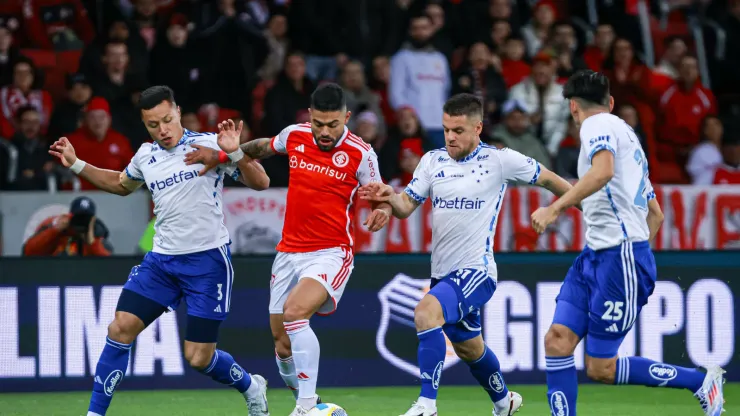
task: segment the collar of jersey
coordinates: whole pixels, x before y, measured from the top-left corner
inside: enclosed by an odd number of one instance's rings
[[[194,132],[184,128],[183,131],[183,135],[179,141],[178,141],[177,145],[172,147],[171,149],[165,149],[159,145],[156,141],[153,141],[152,151],[159,150],[170,150],[175,149],[179,146],[183,144],[188,137],[192,135],[199,134],[199,133]]]
[[[183,135],[175,147],[176,147],[183,144],[188,137],[192,135],[197,134],[196,132],[193,132],[185,128],[183,130]]]
[[[483,147],[480,143],[474,150],[474,151],[464,158],[457,161],[459,163],[463,163],[473,159],[481,150]]]

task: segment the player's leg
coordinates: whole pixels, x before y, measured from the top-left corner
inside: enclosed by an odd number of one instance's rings
[[[480,320],[479,315],[475,314],[476,318],[470,319],[466,318],[455,326],[445,325],[445,332],[452,342],[453,346],[458,357],[468,365],[471,373],[488,394],[494,406],[494,416],[509,416],[518,411],[522,404],[522,397],[517,393],[509,391],[500,368],[499,360],[493,351],[486,346],[480,333]],[[467,323],[462,323],[469,320],[474,325],[477,320],[478,327],[472,326]]]
[[[119,298],[113,322],[109,325],[106,343],[96,366],[93,390],[87,416],[105,415],[110,404],[115,390],[124,379],[128,365],[132,345],[137,335],[168,309],[165,305],[176,304],[179,297],[179,290],[161,278],[162,274],[157,264],[157,255],[151,254],[146,256],[142,264],[133,268]]]
[[[709,416],[722,409],[722,395],[723,371],[718,368],[710,368],[707,375],[696,369],[686,368],[658,362],[642,357],[617,357],[618,349],[627,333],[632,329],[641,309],[645,305],[655,286],[656,272],[654,258],[647,243],[634,243],[626,242],[621,247],[599,252],[594,291],[597,295],[594,299],[586,344],[587,356],[587,375],[593,380],[608,384],[626,384],[686,389],[698,397]]]
[[[276,362],[280,374],[287,387],[290,389],[295,399],[298,400],[298,381],[295,364],[292,354],[290,339],[285,329],[284,322],[284,318],[282,313],[276,314],[270,313],[270,325],[273,337],[275,348]]]
[[[443,326],[443,330],[452,344],[457,356],[467,364],[472,374],[487,393],[492,400],[495,416],[508,416],[518,411],[522,404],[522,397],[518,393],[509,391],[500,368],[500,363],[494,352],[486,346],[481,335],[481,327],[480,310],[492,297],[496,287],[495,280],[488,278],[484,281],[471,279],[466,282],[461,282],[461,289],[458,295],[458,310],[471,311],[457,323],[448,323]]]
[[[495,284],[485,270],[463,269],[449,275],[442,279],[433,279],[430,291],[417,305],[414,313],[416,330],[419,341],[417,356],[421,378],[421,389],[418,401],[406,412],[405,416],[428,416],[436,414],[436,400],[446,353],[446,344],[443,328],[446,324],[456,324],[464,318],[462,310],[469,311],[471,306],[475,311],[491,297],[495,288]],[[482,302],[475,304],[468,302],[474,298],[481,298]],[[472,294],[477,292],[485,295],[468,298]]]
[[[588,287],[583,274],[590,273],[590,263],[588,259],[588,253],[584,252],[575,261],[565,278],[556,302],[556,308],[551,326],[545,336],[546,368],[548,392],[547,390],[548,402],[553,416],[566,414],[575,416],[578,391],[578,382],[574,356],[574,352],[580,340],[586,333],[588,326]]]
[[[296,399],[298,398],[298,380],[291,349],[290,338],[286,332],[284,324],[283,309],[289,293],[296,284],[298,280],[291,262],[291,254],[278,252],[274,261],[271,274],[269,311],[270,315],[270,325],[275,347],[276,363],[280,374],[285,384],[291,391]]]
[[[351,251],[342,249],[330,249],[312,253],[300,253],[294,260],[296,273],[300,276],[298,283],[289,293],[284,306],[283,315],[285,330],[289,337],[298,380],[298,398],[295,413],[296,415],[317,405],[318,396],[316,390],[320,356],[320,347],[318,339],[310,325],[310,318],[316,313],[327,315],[333,313],[349,278],[353,268],[353,257]]]
[[[230,312],[232,289],[234,275],[228,245],[203,252],[178,256],[167,265],[170,274],[176,277],[181,286],[188,309],[188,320],[184,348],[185,358],[193,368],[217,382],[230,386],[242,394],[246,400],[250,416],[269,415],[266,396],[266,381],[260,376],[247,373],[228,352],[216,348],[220,326]]]

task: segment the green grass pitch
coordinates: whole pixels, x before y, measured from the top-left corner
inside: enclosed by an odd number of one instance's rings
[[[687,391],[626,386],[583,385],[579,391],[579,416],[699,416],[703,414],[697,401]],[[246,415],[246,407],[242,398],[230,389],[163,391],[128,391],[124,388],[117,392],[108,416],[166,416]],[[336,403],[344,407],[350,416],[396,416],[405,412],[418,394],[418,388],[402,387],[386,387],[382,388],[360,388],[320,389],[323,401]],[[62,393],[0,394],[0,416],[85,416],[90,394],[86,392]],[[440,416],[491,415],[492,407],[486,396],[478,387],[444,387],[440,390],[438,406]],[[546,387],[539,385],[510,387],[523,395],[525,405],[517,416],[550,415],[545,398]],[[295,405],[288,390],[271,388],[269,395],[271,416],[287,416]],[[740,383],[725,385],[727,416],[740,414]]]

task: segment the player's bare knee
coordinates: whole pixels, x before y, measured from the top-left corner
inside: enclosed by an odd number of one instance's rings
[[[587,375],[591,380],[606,384],[614,384],[614,380],[616,371],[616,358],[612,359],[599,359],[586,356],[586,371]]]
[[[462,342],[452,343],[453,347],[457,356],[462,360],[466,362],[472,362],[481,358],[485,350],[485,345],[481,336]]]
[[[297,304],[290,304],[286,303],[284,307],[283,316],[283,321],[286,323],[310,318],[312,314],[312,311],[305,307]]]
[[[545,336],[545,349],[548,356],[564,357],[572,355],[578,343],[578,337],[572,331],[565,327],[560,325],[552,325]]]
[[[438,300],[432,296],[426,295],[415,308],[414,317],[415,324],[417,331],[422,331],[444,325],[444,317],[441,306]]]
[[[209,344],[194,343],[186,342],[184,348],[184,355],[190,366],[197,370],[205,369],[210,363],[214,353],[215,353],[215,345]]]
[[[124,318],[118,316],[108,325],[108,336],[111,340],[122,343],[129,344],[133,342],[138,334],[135,324]]]

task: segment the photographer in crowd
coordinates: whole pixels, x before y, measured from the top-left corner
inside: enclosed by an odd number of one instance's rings
[[[23,249],[23,256],[111,256],[112,248],[106,239],[109,233],[107,228],[100,220],[95,217],[96,209],[94,202],[89,197],[79,197],[72,201],[69,213],[47,218],[39,225],[34,235],[25,242]]]

